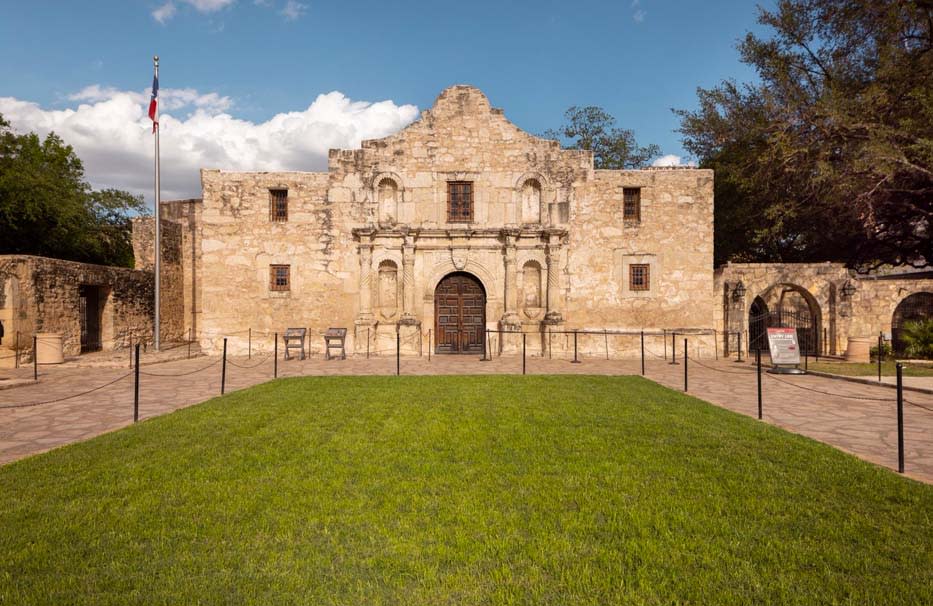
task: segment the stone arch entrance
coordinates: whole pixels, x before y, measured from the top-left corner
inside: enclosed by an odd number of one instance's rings
[[[479,279],[467,272],[453,272],[442,278],[435,289],[434,299],[435,333],[435,352],[439,354],[446,353],[456,354],[461,353],[482,353],[484,346],[486,293]]]
[[[749,308],[748,329],[748,351],[752,352],[759,348],[764,352],[769,350],[767,335],[767,328],[772,327],[796,328],[800,351],[813,355],[820,351],[821,333],[821,312],[819,304],[811,293],[799,285],[788,283],[779,283],[771,286],[760,293]]]
[[[927,292],[918,292],[910,295],[903,299],[896,307],[892,317],[892,347],[895,354],[903,356],[906,352],[906,344],[903,338],[903,332],[904,326],[907,322],[933,319],[933,293]]]

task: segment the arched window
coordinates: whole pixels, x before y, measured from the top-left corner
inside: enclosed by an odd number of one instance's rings
[[[531,224],[536,224],[541,222],[541,186],[539,181],[535,179],[527,179],[522,187],[522,202],[521,211],[522,223]]]
[[[398,185],[392,178],[384,178],[378,183],[377,193],[377,197],[379,208],[379,222],[393,224],[397,222],[398,212]]]

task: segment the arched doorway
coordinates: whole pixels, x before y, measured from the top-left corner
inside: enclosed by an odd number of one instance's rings
[[[821,314],[819,305],[809,291],[795,284],[780,283],[770,287],[757,296],[749,308],[748,327],[749,325],[748,351],[752,352],[759,348],[764,352],[770,351],[767,336],[767,328],[773,327],[796,328],[799,346],[802,353],[815,354],[820,351],[821,329]]]
[[[892,319],[892,347],[896,355],[905,355],[906,346],[903,337],[904,326],[907,322],[927,320],[933,318],[933,293],[927,292],[921,292],[909,295],[899,303],[894,312]]]
[[[486,293],[480,281],[474,276],[465,272],[456,272],[447,275],[439,282],[435,290],[435,353],[482,353],[484,346]]]

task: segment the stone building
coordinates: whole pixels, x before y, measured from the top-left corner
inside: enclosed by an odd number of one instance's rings
[[[398,332],[404,353],[482,352],[485,330],[533,333],[532,351],[569,347],[572,329],[632,331],[670,329],[696,333],[713,330],[717,306],[710,294],[713,281],[713,172],[699,169],[595,170],[591,152],[561,149],[558,142],[533,136],[517,128],[473,86],[454,86],[445,90],[414,124],[384,139],[364,141],[358,150],[330,150],[327,172],[231,172],[202,169],[202,200],[164,203],[162,218],[176,224],[174,250],[164,254],[181,262],[169,280],[182,284],[180,299],[162,306],[181,305],[183,319],[171,321],[192,330],[205,350],[217,352],[225,335],[233,352],[246,348],[245,334],[268,335],[288,327],[306,327],[317,336],[330,327],[348,327],[350,352],[393,352]],[[616,355],[637,349],[637,339],[613,338],[609,346]],[[500,351],[516,347],[520,341],[493,333],[487,343]],[[712,353],[712,335],[694,338],[695,350]],[[581,349],[604,350],[606,339],[581,340]],[[323,342],[315,335],[311,344],[319,350]]]
[[[153,306],[153,272],[22,255],[0,255],[0,320],[4,328],[4,335],[0,342],[0,368],[8,368],[32,358],[32,337],[37,333],[57,333],[62,335],[64,354],[70,357],[84,352],[117,349],[128,346],[130,342],[151,341]]]
[[[713,172],[699,169],[596,170],[591,152],[561,149],[558,142],[533,136],[517,128],[473,86],[452,86],[414,124],[384,139],[363,141],[360,150],[330,150],[327,172],[236,172],[202,169],[202,199],[165,202],[161,211],[164,238],[162,292],[164,339],[192,334],[207,352],[219,352],[225,336],[231,351],[271,348],[271,335],[291,326],[309,328],[313,350],[322,350],[320,335],[330,327],[348,328],[349,353],[394,353],[397,334],[403,353],[480,353],[485,345],[496,351],[516,351],[525,332],[532,354],[572,349],[573,331],[616,331],[630,336],[581,335],[578,346],[583,354],[637,355],[637,331],[688,333],[693,355],[709,356],[726,351],[766,348],[765,328],[778,325],[796,326],[805,350],[841,356],[852,338],[867,339],[884,333],[896,342],[905,319],[933,316],[933,278],[928,274],[860,277],[840,264],[729,264],[713,270]],[[136,222],[138,265],[151,268],[151,221]],[[655,336],[650,347],[661,350]]]

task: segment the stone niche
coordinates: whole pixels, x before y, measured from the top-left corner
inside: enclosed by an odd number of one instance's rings
[[[392,321],[397,320],[398,316],[400,294],[399,290],[398,267],[394,261],[390,260],[383,260],[379,265],[377,275],[377,306],[378,319],[381,321]]]
[[[520,300],[523,313],[528,319],[535,320],[542,320],[545,309],[543,299],[543,290],[542,285],[543,274],[541,266],[537,261],[531,260],[525,263],[522,268],[521,279],[521,291]]]

